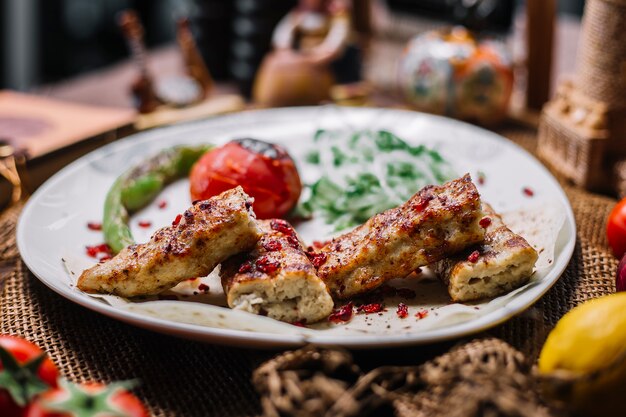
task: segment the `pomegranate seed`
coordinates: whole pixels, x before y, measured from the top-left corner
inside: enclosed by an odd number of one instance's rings
[[[534,195],[534,191],[530,188],[528,187],[524,187],[523,190],[522,190],[525,195],[529,197],[533,197]]]
[[[147,228],[151,227],[152,223],[149,221],[147,221],[143,220],[145,221],[140,221],[138,222],[138,226],[143,228]]]
[[[428,316],[428,311],[426,310],[419,310],[415,315],[418,319],[422,319]]]
[[[293,235],[289,236],[287,236],[287,240],[290,246],[296,249],[300,249],[300,243],[297,237]]]
[[[111,249],[108,244],[104,243],[103,244],[97,245],[98,250],[102,252],[111,253]]]
[[[412,208],[417,211],[421,211],[425,209],[429,204],[430,201],[434,199],[434,196],[430,195],[425,195],[427,196],[421,196],[415,204],[413,204]]]
[[[349,321],[352,317],[353,313],[353,302],[349,302],[349,303],[332,312],[328,319],[331,322],[336,323],[345,322]]]
[[[253,265],[249,262],[245,262],[239,267],[238,272],[238,273],[244,273],[251,272],[253,268]]]
[[[324,252],[306,252],[306,255],[316,269],[318,268],[326,262],[328,255]]]
[[[480,186],[485,184],[486,177],[484,173],[480,171],[477,174],[477,180]]]
[[[166,208],[168,204],[167,205],[167,201],[163,200],[158,203],[158,208],[160,209],[164,209]]]
[[[296,233],[295,232],[293,228],[287,221],[280,219],[272,219],[270,223],[270,227],[274,230],[287,236],[292,236]]]
[[[480,254],[478,250],[474,250],[468,257],[467,260],[472,263],[476,263],[478,260],[480,256]]]
[[[483,228],[487,228],[491,223],[492,222],[490,218],[488,217],[484,217],[479,221],[479,225]]]
[[[330,241],[313,241],[312,246],[313,244],[313,248],[317,249],[321,249],[322,248],[330,243]]]
[[[306,327],[306,319],[305,319],[291,323],[293,325],[299,327]]]
[[[199,283],[198,290],[199,290],[205,293],[209,292],[210,289],[209,286],[203,283],[201,283],[200,285]]]
[[[106,255],[104,256],[103,256],[99,258],[99,262],[102,263],[107,261],[113,258],[112,257],[111,255]]]
[[[112,252],[110,248],[107,244],[99,244],[101,245],[87,246],[86,247],[86,254],[91,257],[96,258],[101,258],[103,257],[99,255],[110,256],[112,256]]]
[[[357,308],[357,312],[363,312],[367,314],[377,313],[383,310],[383,305],[380,303],[369,303],[371,304],[366,304],[362,305]]]
[[[398,317],[403,319],[407,317],[408,317],[408,307],[407,305],[403,303],[399,303],[397,307],[397,309],[396,313]]]
[[[94,231],[101,231],[102,229],[102,224],[97,222],[88,222],[87,225],[88,229]]]
[[[180,214],[178,214],[172,223],[172,226],[177,226],[180,222],[181,218],[182,220],[182,215]]]
[[[272,261],[268,258],[269,257],[263,256],[256,261],[256,268],[260,271],[267,274],[271,274],[277,271],[280,266],[280,263],[276,261]]]
[[[281,250],[282,248],[282,244],[277,240],[269,240],[271,241],[264,242],[263,245],[264,249],[265,249],[270,252],[275,251]]]

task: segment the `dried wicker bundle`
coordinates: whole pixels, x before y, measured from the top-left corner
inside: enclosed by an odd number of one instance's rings
[[[348,390],[361,373],[359,369],[353,362],[351,355],[346,351],[337,349],[333,350],[310,347],[306,347],[296,351],[284,353],[263,364],[253,372],[253,383],[258,392],[262,395],[261,403],[265,416],[293,416],[306,417],[321,416],[325,414],[339,398],[346,395]]]
[[[381,367],[360,376],[352,386],[346,375],[355,376],[359,372],[348,352],[308,347],[281,355],[267,362],[255,371],[253,378],[254,385],[262,396],[264,416],[339,416],[343,417],[368,415],[384,405],[391,406],[397,416],[406,417],[444,416],[449,417],[487,416],[492,417],[545,417],[555,415],[542,401],[537,393],[531,365],[522,354],[499,339],[489,338],[476,340],[457,347],[445,354],[420,366],[412,367]]]
[[[420,378],[425,385],[425,389],[413,393],[396,396],[391,393],[396,414],[403,417],[442,416],[453,417],[480,416],[541,417],[554,415],[546,407],[537,393],[531,365],[522,354],[501,340],[491,338],[477,340],[458,347],[421,367]]]
[[[3,293],[4,287],[7,279],[14,274],[20,262],[19,253],[17,249],[15,231],[15,226],[24,203],[20,202],[12,206],[5,211],[2,217],[2,222],[0,222],[0,297]],[[3,301],[0,298],[0,303]]]
[[[23,207],[23,203],[18,203],[6,209],[2,216],[2,221],[0,224],[0,261],[18,260],[19,254],[16,243],[15,227],[20,213]]]

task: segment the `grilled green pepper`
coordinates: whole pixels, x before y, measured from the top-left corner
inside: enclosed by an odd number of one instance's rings
[[[103,229],[105,242],[109,245],[114,253],[118,253],[127,246],[135,243],[129,228],[128,223],[130,213],[139,210],[151,202],[167,184],[186,176],[195,162],[214,145],[200,145],[198,146],[178,146],[164,150],[118,177],[110,189],[105,200],[103,220]]]

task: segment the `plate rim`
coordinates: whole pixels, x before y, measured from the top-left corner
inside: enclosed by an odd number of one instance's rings
[[[291,114],[295,117],[335,106],[307,106],[268,109],[255,109],[183,123],[176,124],[133,134],[92,151],[66,166],[45,181],[28,200],[19,217],[16,233],[18,250],[28,269],[47,287],[70,301],[109,317],[140,327],[166,334],[211,343],[250,347],[251,343],[260,348],[278,348],[299,346],[309,343],[327,346],[340,346],[365,349],[429,344],[459,338],[495,327],[531,307],[560,279],[570,262],[575,248],[577,232],[573,210],[565,192],[551,172],[533,155],[519,145],[499,134],[475,125],[446,117],[409,110],[374,107],[340,108],[345,112],[361,112],[384,111],[437,119],[441,123],[461,126],[491,137],[521,153],[540,171],[546,176],[558,192],[557,198],[562,203],[566,213],[564,227],[569,227],[570,235],[559,256],[555,261],[550,274],[554,273],[554,277],[534,289],[531,297],[511,308],[507,304],[476,319],[439,328],[431,328],[422,333],[408,333],[400,335],[388,335],[381,339],[380,335],[372,334],[360,336],[351,334],[349,338],[337,335],[306,336],[298,333],[296,327],[293,334],[280,334],[210,327],[156,318],[117,308],[55,283],[32,260],[25,239],[26,222],[31,212],[35,209],[38,199],[45,194],[47,189],[109,150],[115,149],[119,152],[141,139],[147,140],[154,136],[166,135],[173,130],[181,134],[180,128],[185,127],[192,130],[206,124],[206,129],[211,129],[211,125],[249,117],[260,119],[266,114],[278,116],[282,113]],[[520,299],[512,299],[512,303]]]

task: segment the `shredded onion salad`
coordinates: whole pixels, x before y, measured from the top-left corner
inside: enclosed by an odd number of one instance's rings
[[[314,136],[315,149],[307,154],[306,163],[317,166],[323,175],[314,183],[306,185],[304,197],[298,207],[295,214],[302,217],[321,215],[328,224],[333,224],[336,231],[355,226],[364,222],[373,215],[402,204],[423,187],[430,184],[441,184],[456,177],[450,165],[438,152],[423,145],[412,146],[394,134],[385,130],[352,132],[340,131],[318,130]]]

